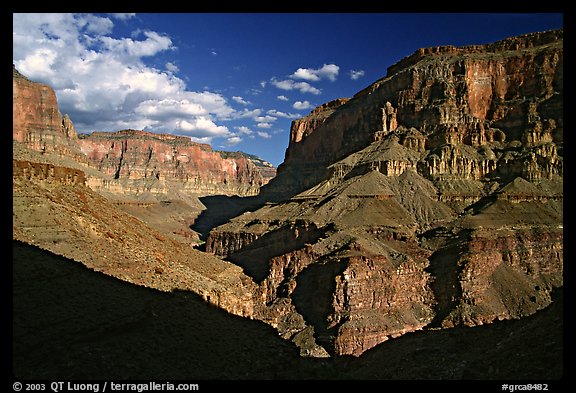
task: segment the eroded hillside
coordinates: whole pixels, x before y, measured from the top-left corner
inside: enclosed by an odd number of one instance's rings
[[[257,211],[245,213],[214,229],[207,239],[207,250],[240,265],[259,285],[260,297],[273,312],[263,316],[285,336],[299,343],[304,354],[309,350],[298,335],[311,330],[315,341],[331,355],[358,355],[384,341],[421,329],[475,326],[530,315],[550,304],[552,290],[563,285],[563,31],[558,30],[507,39],[493,44],[464,47],[442,47],[422,49],[388,69],[388,75],[347,100],[343,98],[315,109],[309,116],[293,122],[289,149],[276,177],[262,192],[271,202]]]
[[[205,206],[197,197],[211,193],[253,195],[270,168],[244,156],[226,156],[180,138],[129,130],[79,139],[69,120],[58,112],[55,96],[47,86],[36,86],[14,70],[13,239],[77,260],[90,268],[131,283],[164,291],[189,290],[228,312],[266,322],[299,347],[301,355],[319,357],[362,354],[381,343],[420,330],[455,329],[526,317],[551,305],[553,290],[563,285],[563,30],[514,37],[490,45],[426,48],[390,67],[387,75],[349,99],[341,99],[322,105],[294,123],[285,161],[257,198],[244,203],[217,196],[213,207],[222,208],[234,201],[234,212],[244,212],[212,230],[205,241],[206,254],[191,247],[198,240],[189,228]],[[222,211],[200,223],[204,231],[212,222],[225,222],[230,214]]]

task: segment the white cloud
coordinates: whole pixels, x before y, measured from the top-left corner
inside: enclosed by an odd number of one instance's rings
[[[269,115],[265,115],[267,116],[258,116],[254,118],[254,121],[259,122],[265,122],[267,123],[276,121],[277,119],[276,117]]]
[[[179,67],[173,63],[172,62],[168,62],[165,64],[165,68],[169,71],[175,73],[179,72]]]
[[[137,14],[133,13],[111,13],[110,15],[120,20],[127,20],[133,18]]]
[[[259,136],[265,139],[270,139],[271,137],[272,136],[268,133],[263,131],[259,131],[257,132],[258,136]]]
[[[193,142],[200,143],[208,144],[212,144],[212,137],[190,137],[190,138]]]
[[[250,102],[245,100],[240,96],[233,96],[232,99],[237,103],[243,105],[249,105],[250,103]]]
[[[261,81],[260,84],[261,87],[264,88],[266,87],[267,82],[265,81]]]
[[[338,75],[340,67],[334,64],[325,64],[320,68],[316,69],[306,68],[300,68],[291,75],[292,78],[297,79],[302,79],[313,82],[318,81],[322,79],[327,79],[331,81],[335,81]]]
[[[26,63],[19,66],[21,72],[29,75],[31,74],[41,78],[48,78],[54,75],[54,72],[52,68],[57,58],[57,53],[55,50],[48,48],[38,48],[29,54],[26,58]]]
[[[365,74],[366,73],[362,70],[350,70],[349,73],[350,77],[352,80],[356,80],[364,76]]]
[[[289,101],[289,98],[283,95],[279,95],[278,97],[277,95],[277,99],[283,101]]]
[[[287,113],[275,110],[276,109],[271,109],[266,112],[267,114],[272,116],[285,118],[290,119],[295,119],[301,117],[301,115],[297,114]]]
[[[272,124],[267,122],[261,122],[257,124],[258,129],[259,128],[263,128],[268,129],[272,127]]]
[[[109,18],[105,18],[92,15],[88,14],[81,18],[81,23],[84,23],[84,27],[87,32],[100,35],[104,34],[108,34],[112,32],[113,22]]]
[[[178,130],[183,132],[185,134],[190,134],[196,137],[205,137],[228,136],[229,132],[228,128],[224,126],[220,126],[216,125],[213,121],[206,117],[198,117],[189,120],[191,121],[183,120],[179,121],[178,126]]]
[[[245,135],[250,135],[254,132],[248,127],[244,126],[237,126],[233,128],[235,129],[240,133],[238,134]]]
[[[249,117],[259,116],[261,111],[247,114],[233,110],[222,95],[209,91],[188,91],[184,81],[173,74],[179,68],[172,62],[165,60],[165,71],[146,66],[142,58],[168,53],[175,48],[170,37],[158,32],[141,30],[130,37],[113,37],[109,35],[113,28],[112,20],[127,19],[130,15],[105,17],[82,14],[44,14],[13,14],[13,63],[19,71],[32,80],[45,83],[55,89],[61,111],[69,114],[78,131],[114,131],[127,128],[143,129],[159,132],[182,133],[202,142],[210,142],[212,138],[228,138],[231,134],[228,129],[217,122],[245,115]]]
[[[212,49],[210,52],[212,56],[216,56],[219,54],[215,51],[217,50]]]
[[[317,95],[321,94],[321,90],[312,86],[306,82],[296,82],[290,79],[283,80],[279,81],[274,78],[270,81],[274,86],[280,89],[289,91],[292,90],[297,90],[303,93],[309,93]]]
[[[233,136],[228,138],[227,139],[226,145],[229,146],[233,146],[239,144],[243,140],[241,137],[237,136]]]
[[[135,108],[135,112],[149,118],[164,120],[164,119],[176,116],[205,116],[209,113],[202,105],[185,99],[182,100],[166,99],[160,100],[147,100],[142,102]]]
[[[309,101],[297,101],[293,104],[293,108],[299,110],[303,110],[311,108],[312,106]]]
[[[314,74],[314,70],[300,68],[290,76],[293,78],[298,79],[302,79],[310,81],[319,81],[320,77],[315,73]]]
[[[99,39],[103,45],[104,48],[112,52],[137,58],[153,56],[161,52],[172,48],[172,40],[168,37],[152,31],[145,31],[143,35],[147,38],[142,41],[136,41],[131,38],[124,38],[118,39],[107,36],[101,36]]]
[[[245,108],[241,111],[237,111],[232,115],[233,119],[237,119],[250,118],[254,119],[262,114],[262,109],[257,108],[252,110],[249,110]]]

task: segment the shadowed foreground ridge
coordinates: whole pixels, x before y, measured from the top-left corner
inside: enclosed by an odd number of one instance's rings
[[[546,380],[557,379],[563,375],[562,294],[560,290],[549,308],[535,315],[515,321],[505,321],[475,328],[459,328],[412,333],[370,350],[360,357],[345,357],[326,359],[302,358],[292,344],[280,338],[272,328],[260,322],[234,316],[207,304],[195,294],[183,291],[165,293],[124,282],[91,270],[75,262],[14,240],[13,248],[13,375],[19,380],[42,379],[139,379],[150,380],[159,379],[195,381],[209,379],[466,379]]]

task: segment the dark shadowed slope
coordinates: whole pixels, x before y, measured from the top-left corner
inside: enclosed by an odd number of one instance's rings
[[[279,337],[274,329],[262,323],[234,316],[205,303],[196,295],[188,292],[166,293],[130,284],[90,270],[78,263],[14,240],[13,245],[13,375],[18,379],[180,379],[193,380],[216,379],[397,379],[481,379],[546,381],[561,378],[563,374],[563,342],[562,293],[560,288],[551,306],[539,313],[521,320],[505,321],[478,327],[412,333],[375,347],[361,356],[326,359],[301,358],[293,345]]]

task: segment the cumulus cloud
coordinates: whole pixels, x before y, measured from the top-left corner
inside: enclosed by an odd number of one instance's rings
[[[172,42],[170,38],[153,31],[145,31],[143,33],[146,39],[141,41],[134,40],[131,38],[122,38],[118,39],[107,36],[102,36],[98,38],[104,49],[121,55],[139,58],[153,56],[172,47]]]
[[[253,132],[249,127],[245,126],[237,126],[233,128],[238,131],[239,134],[244,135],[249,135],[253,134]]]
[[[261,122],[257,124],[258,129],[259,128],[263,128],[268,129],[272,127],[272,124],[267,122]]]
[[[310,68],[298,68],[293,74],[289,75],[287,79],[280,80],[275,77],[270,79],[270,83],[278,89],[289,91],[295,90],[301,93],[310,93],[318,96],[323,91],[307,82],[317,82],[323,80],[336,81],[340,67],[335,64],[325,64],[321,67],[316,69]],[[288,96],[280,95],[276,98],[283,101],[289,101]],[[264,87],[266,83],[262,83],[262,87]]]
[[[55,89],[61,111],[70,115],[79,131],[114,131],[125,128],[144,129],[157,132],[181,133],[202,142],[210,142],[212,138],[233,137],[228,128],[217,123],[239,116],[257,117],[261,112],[247,114],[233,110],[221,94],[209,91],[190,91],[183,80],[173,75],[179,68],[172,62],[165,62],[165,71],[145,65],[144,58],[170,53],[175,48],[170,36],[154,31],[137,31],[129,37],[111,36],[115,20],[125,20],[134,16],[128,15],[100,16],[85,14],[43,14],[13,14],[13,62],[18,70],[30,79],[48,84]]]
[[[258,136],[259,136],[265,139],[270,139],[271,137],[272,136],[268,133],[263,131],[259,131],[257,132]]]
[[[314,82],[323,79],[327,79],[331,81],[335,81],[338,75],[340,67],[334,64],[325,64],[320,68],[316,69],[308,68],[300,68],[291,75],[292,78],[297,79],[301,79]]]
[[[241,137],[237,136],[232,136],[228,138],[227,138],[225,146],[233,146],[238,144],[244,140]]]
[[[169,99],[164,99],[160,100],[154,99],[156,100],[147,100],[142,102],[135,108],[135,112],[151,119],[166,120],[167,118],[180,116],[184,117],[189,116],[206,116],[208,113],[206,109],[200,104],[185,99],[181,100]]]
[[[172,62],[168,62],[165,64],[165,68],[169,71],[175,73],[179,72],[179,67],[173,63]]]
[[[364,76],[365,74],[366,73],[362,70],[350,70],[349,73],[349,75],[352,80],[356,80]]]
[[[201,116],[189,120],[180,120],[178,126],[178,130],[195,137],[203,137],[226,136],[229,134],[228,128],[224,126],[220,126],[216,125],[213,121],[206,117]]]
[[[127,20],[133,18],[137,14],[133,13],[110,13],[110,15],[117,19],[122,20]]]
[[[265,112],[269,115],[276,117],[278,117],[290,119],[295,119],[300,117],[302,117],[298,114],[287,113],[273,109],[272,109]]]
[[[311,108],[312,106],[309,101],[297,101],[293,104],[293,108],[299,110],[303,110]]]
[[[254,118],[255,121],[260,122],[267,122],[267,123],[276,121],[277,119],[276,117],[269,115],[265,115],[267,116],[258,116]]]
[[[292,90],[297,90],[303,93],[309,93],[317,95],[321,94],[321,90],[313,86],[306,82],[296,82],[291,79],[282,80],[278,80],[272,77],[271,84],[280,89],[289,91]]]
[[[250,103],[250,102],[245,100],[240,96],[233,96],[232,99],[237,103],[243,105],[249,105]]]
[[[88,14],[83,17],[82,23],[85,23],[84,27],[88,33],[99,34],[108,34],[112,32],[113,22],[109,18],[105,18],[92,15]]]
[[[251,110],[245,108],[241,111],[236,111],[233,115],[233,119],[241,119],[250,118],[254,119],[261,115],[262,113],[262,109],[258,108]]]

